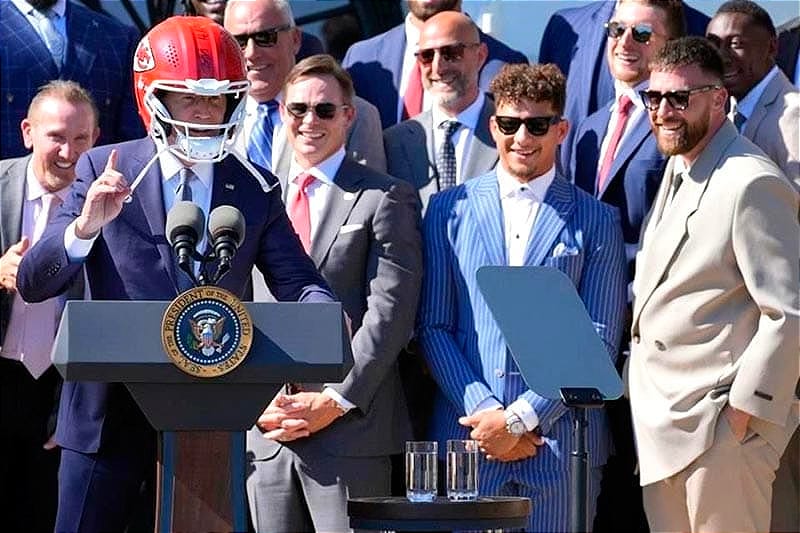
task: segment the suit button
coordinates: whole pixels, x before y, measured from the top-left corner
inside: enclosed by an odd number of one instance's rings
[[[656,348],[660,351],[665,351],[666,349],[666,345],[662,342],[658,340],[657,339],[654,343]]]
[[[505,372],[501,369],[495,369],[495,376],[498,378],[504,378],[505,376]]]
[[[640,336],[637,334],[636,334],[632,336],[632,340],[635,344],[639,344],[640,342]]]

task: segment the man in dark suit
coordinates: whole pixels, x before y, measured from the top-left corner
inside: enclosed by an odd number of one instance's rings
[[[4,527],[11,531],[52,532],[55,520],[57,499],[57,476],[60,452],[51,440],[62,380],[49,360],[52,343],[64,302],[57,297],[38,304],[26,304],[16,291],[17,272],[21,259],[41,235],[49,216],[68,194],[68,189],[75,178],[75,164],[79,156],[92,146],[98,135],[96,107],[90,95],[74,82],[57,80],[44,86],[33,99],[22,125],[24,143],[33,152],[26,157],[0,161],[0,320],[0,470],[0,514]],[[75,283],[67,296],[78,297],[82,296],[83,283]]]
[[[796,17],[777,27],[778,39],[778,49],[777,62],[779,66],[796,87],[800,87],[800,17]]]
[[[233,37],[216,24],[203,17],[172,17],[153,28],[139,46],[133,61],[138,103],[150,136],[130,142],[93,149],[80,158],[72,191],[39,242],[22,258],[17,287],[25,301],[37,302],[58,295],[84,264],[93,299],[107,300],[171,300],[188,279],[175,265],[174,253],[164,234],[166,213],[178,199],[190,199],[207,214],[217,205],[234,205],[243,213],[248,232],[220,286],[241,297],[248,287],[253,264],[263,272],[277,300],[302,301],[333,301],[332,295],[303,250],[287,219],[275,177],[226,155],[241,119],[247,85],[244,61]],[[122,384],[74,382],[64,384],[55,439],[63,449],[59,478],[59,503],[56,532],[81,532],[122,531],[139,513],[152,516],[153,500],[141,501],[141,485],[152,482],[155,460],[155,432]],[[132,190],[132,181],[142,173],[141,185]],[[197,248],[204,249],[204,237]]]
[[[614,85],[605,54],[606,32],[604,25],[613,14],[616,1],[593,1],[584,6],[560,10],[552,15],[542,36],[538,59],[540,63],[556,63],[567,78],[567,102],[565,116],[575,126],[615,96]],[[684,2],[687,33],[691,35],[704,35],[709,18]],[[573,129],[562,146],[562,152],[572,146]],[[570,156],[566,154],[560,161],[568,161]]]
[[[0,158],[23,156],[26,152],[18,126],[24,118],[28,105],[38,88],[56,78],[76,81],[90,92],[98,106],[100,127],[99,145],[137,138],[145,133],[137,114],[132,91],[130,64],[138,37],[136,29],[121,24],[109,17],[92,11],[77,3],[60,0],[40,0],[29,3],[22,0],[0,2],[0,85],[1,104],[0,111]],[[51,51],[43,36],[45,26],[55,30],[60,38],[59,53]]]
[[[358,42],[351,46],[342,63],[351,74],[357,94],[368,100],[378,108],[384,129],[403,120],[414,116],[430,106],[419,82],[419,71],[414,75],[415,61],[414,55],[422,25],[429,18],[438,13],[450,10],[461,11],[461,0],[441,0],[434,2],[408,0],[409,13],[404,23],[370,39]],[[479,31],[479,40],[487,46],[488,54],[480,73],[480,88],[486,93],[491,80],[505,63],[527,63],[526,57],[489,35]]]
[[[638,91],[647,88],[649,77],[649,61],[669,40],[682,36],[685,31],[682,3],[621,0],[609,22],[609,28],[616,36],[606,38],[606,61],[613,77],[616,96],[577,125],[572,149],[562,151],[562,157],[570,154],[570,160],[562,162],[562,168],[568,169],[569,176],[575,184],[604,202],[617,207],[620,212],[626,251],[628,281],[632,281],[641,225],[650,208],[661,181],[665,159],[659,151]],[[647,526],[642,504],[641,488],[635,475],[636,461],[628,401],[621,399],[608,403],[609,421],[616,450],[605,467],[595,526],[597,531],[631,531],[646,530]],[[624,352],[628,343],[626,337],[622,344]],[[619,369],[624,359],[620,356]]]
[[[413,184],[419,193],[423,213],[432,194],[490,170],[497,164],[498,156],[489,129],[489,118],[494,112],[494,103],[479,88],[479,73],[488,53],[486,45],[479,42],[479,30],[466,15],[455,11],[444,11],[428,19],[422,27],[417,58],[421,71],[422,83],[433,101],[431,109],[384,131],[384,144],[386,148],[388,173]],[[475,44],[462,47],[459,56],[447,61],[442,57],[450,48],[470,43]],[[449,160],[455,163],[455,168],[444,168]],[[448,130],[448,125],[454,121],[458,124]],[[444,155],[449,148],[449,158]]]
[[[256,531],[287,533],[305,531],[350,532],[346,509],[347,497],[390,495],[390,454],[398,454],[411,435],[396,359],[412,332],[421,280],[421,243],[417,203],[413,188],[407,183],[369,169],[345,157],[344,136],[353,117],[352,100],[354,93],[349,75],[331,56],[318,55],[299,62],[287,77],[281,113],[294,152],[289,174],[278,177],[286,193],[289,217],[322,275],[341,299],[352,326],[353,367],[340,384],[301,384],[297,393],[276,396],[246,439],[253,466],[246,482],[251,514]]]

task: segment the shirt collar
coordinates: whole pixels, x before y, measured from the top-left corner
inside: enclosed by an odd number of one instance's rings
[[[503,199],[512,197],[517,195],[520,189],[528,189],[533,195],[537,201],[542,202],[550,185],[553,181],[555,177],[555,164],[545,173],[531,180],[526,184],[521,183],[507,172],[501,165],[497,165],[496,171],[498,182],[500,198]]]
[[[33,166],[33,158],[31,158],[28,163],[26,171],[26,201],[36,201],[49,192],[41,184],[34,173]],[[66,187],[53,193],[63,202],[68,195],[69,187]]]
[[[11,0],[14,5],[24,14],[28,16],[34,8],[31,4],[24,0]],[[66,10],[66,0],[57,0],[55,4],[49,9],[59,15],[59,17],[64,17]]]
[[[449,116],[441,109],[437,106],[433,106],[431,110],[434,127],[438,128],[443,121],[455,120],[473,132],[476,128],[485,99],[483,92],[479,92],[478,97],[466,108],[454,117]]]
[[[773,68],[763,77],[761,81],[746,94],[742,100],[736,103],[736,108],[747,120],[751,117],[755,109],[757,103],[767,86],[776,74],[778,70],[778,66],[773,66]]]
[[[164,151],[159,156],[159,164],[163,180],[168,181],[174,178],[185,165],[173,154],[168,151]],[[209,162],[199,162],[194,164],[189,167],[194,173],[200,182],[210,191],[213,179],[213,163]]]
[[[638,84],[632,87],[618,80],[614,81],[615,89],[615,99],[611,107],[611,112],[615,112],[619,105],[619,99],[623,94],[628,96],[636,108],[641,109],[645,108],[638,91],[645,90],[649,87],[649,79],[645,79]]]
[[[318,180],[328,185],[332,185],[336,175],[345,157],[345,150],[343,146],[330,156],[317,165],[307,169],[303,169],[295,160],[293,156],[289,174],[290,182],[294,182],[299,175],[303,173],[308,173],[314,176]]]
[[[245,102],[245,113],[248,115],[256,115],[258,112],[258,107],[261,102],[256,101],[253,97],[248,95]],[[273,99],[280,104],[283,100],[283,93],[282,91]]]
[[[412,15],[409,11],[405,19],[404,25],[406,41],[406,54],[413,54],[417,49],[418,44],[421,32],[411,21]]]

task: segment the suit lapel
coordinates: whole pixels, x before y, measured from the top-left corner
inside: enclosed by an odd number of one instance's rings
[[[592,192],[596,196],[596,188],[598,168],[598,160],[603,139],[611,117],[610,106],[606,106],[586,119],[586,125],[581,128],[582,134],[580,138],[576,138],[575,148],[576,152],[574,156],[577,162],[573,166],[571,161],[567,163],[573,167],[572,172],[576,175],[572,176],[576,184],[583,190]],[[595,137],[595,143],[591,145],[583,140],[592,133]],[[577,161],[580,157],[581,172],[578,172],[578,165]]]
[[[483,174],[487,172],[495,166],[498,160],[497,150],[489,129],[489,120],[494,112],[494,106],[490,98],[487,96],[484,101],[474,132],[467,159],[465,160],[461,175],[463,181]]]
[[[285,129],[286,125],[281,125],[281,128],[276,136],[273,148],[273,166],[272,173],[278,176],[281,183],[284,202],[286,198],[286,182],[290,170],[293,153],[292,148],[288,140]]]
[[[359,187],[359,183],[363,180],[358,164],[345,159],[337,172],[327,198],[326,204],[320,217],[319,226],[314,235],[309,255],[317,266],[321,268],[335,239],[361,195],[362,191]]]
[[[5,179],[0,179],[0,213],[2,217],[0,229],[1,233],[0,238],[0,255],[9,247],[19,241],[21,237],[22,215],[27,166],[30,160],[30,155],[15,162],[13,166],[8,169]]]
[[[540,205],[531,233],[526,251],[524,264],[530,266],[540,265],[544,261],[554,242],[562,230],[574,206],[574,193],[564,179],[557,175],[548,189],[544,200]]]
[[[608,188],[611,183],[616,177],[621,167],[626,163],[633,153],[641,144],[651,131],[649,121],[646,115],[640,115],[637,122],[625,138],[623,143],[619,147],[615,156],[611,167],[609,171],[609,179],[606,180],[603,190],[599,191],[597,197],[602,199],[603,194]]]
[[[776,73],[772,80],[768,83],[754,107],[752,115],[748,117],[742,135],[752,140],[760,125],[767,115],[770,107],[774,104],[781,92],[780,73]]]
[[[492,172],[476,179],[473,187],[468,187],[468,204],[476,221],[478,232],[481,236],[490,264],[495,265],[507,265],[503,224],[503,217],[499,194],[499,188],[496,173]]]

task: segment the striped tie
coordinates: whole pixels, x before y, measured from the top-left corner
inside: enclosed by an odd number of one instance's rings
[[[247,149],[248,158],[251,162],[271,171],[272,149],[273,134],[275,125],[273,119],[273,114],[279,104],[274,100],[269,101],[258,105],[258,117],[252,130]]]

